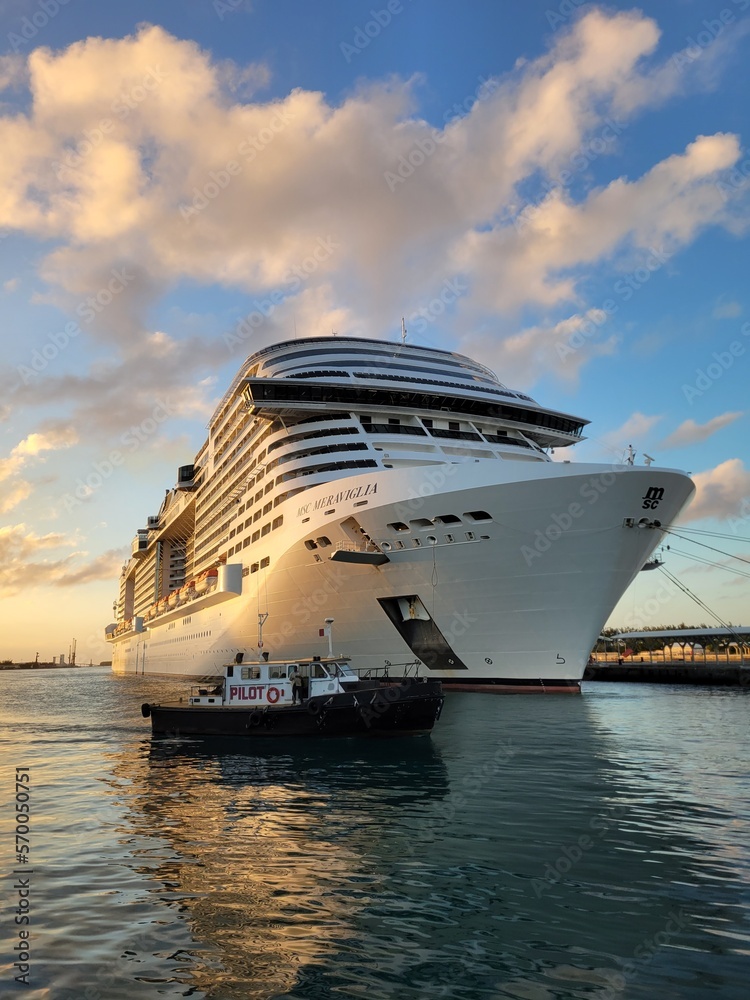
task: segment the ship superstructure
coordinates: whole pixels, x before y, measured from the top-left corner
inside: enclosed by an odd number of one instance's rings
[[[529,396],[505,387],[489,369],[462,355],[419,346],[347,337],[322,337],[284,342],[261,350],[245,361],[211,418],[208,439],[133,541],[131,558],[123,568],[115,622],[108,629],[115,670],[200,676],[220,675],[228,656],[258,656],[255,628],[259,611],[270,614],[265,634],[274,658],[308,654],[322,613],[333,615],[341,648],[366,668],[420,660],[425,671],[449,684],[523,689],[576,688],[594,641],[614,605],[660,539],[659,525],[671,522],[694,490],[685,474],[651,467],[585,465],[552,461],[548,452],[580,441],[587,421],[542,407]]]

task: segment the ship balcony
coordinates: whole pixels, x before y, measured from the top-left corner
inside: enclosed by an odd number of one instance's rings
[[[131,554],[133,558],[139,558],[146,554],[146,551],[148,547],[148,534],[147,530],[139,530],[132,542],[131,547]]]

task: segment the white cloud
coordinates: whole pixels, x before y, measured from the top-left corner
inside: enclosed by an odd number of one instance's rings
[[[0,481],[4,480],[15,474],[32,459],[38,457],[42,452],[62,448],[68,448],[78,442],[78,434],[71,426],[61,426],[49,429],[41,433],[33,433],[29,435],[13,448],[8,458],[0,460]]]
[[[701,425],[690,419],[686,420],[673,432],[659,444],[659,448],[677,448],[701,442],[720,430],[729,425],[745,414],[743,411],[731,411],[717,416]]]
[[[663,419],[661,415],[646,415],[640,412],[635,412],[618,428],[603,435],[600,441],[610,452],[624,455],[631,444],[636,451],[641,450],[644,444],[648,447],[647,443],[650,433],[657,423]]]
[[[714,468],[692,476],[696,486],[696,496],[681,519],[691,521],[709,517],[722,519],[739,517],[750,496],[750,471],[746,470],[741,459],[735,458],[724,462]]]

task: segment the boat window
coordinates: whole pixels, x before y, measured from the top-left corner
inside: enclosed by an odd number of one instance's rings
[[[318,663],[313,663],[311,666],[311,674],[312,678],[317,679],[322,679],[328,677],[328,674],[322,664]]]
[[[388,526],[391,530],[400,532],[409,531],[408,525],[403,522],[398,521],[389,523]]]
[[[491,516],[488,512],[480,510],[475,511],[465,512],[464,516],[474,521],[481,521],[492,520]]]
[[[309,539],[304,542],[304,544],[307,549],[312,551],[318,547],[315,541]]]
[[[460,518],[453,514],[445,514],[447,515],[442,515],[435,518],[435,521],[440,523],[447,524],[452,524],[461,523]]]
[[[332,544],[330,540],[327,536],[321,536],[317,538],[317,542],[320,547],[326,547]]]
[[[269,566],[270,562],[270,557],[264,557],[266,558],[262,559],[260,564],[261,568],[265,568]]]
[[[287,675],[287,670],[286,666],[278,665],[270,665],[268,674],[269,680],[280,679],[286,679]]]

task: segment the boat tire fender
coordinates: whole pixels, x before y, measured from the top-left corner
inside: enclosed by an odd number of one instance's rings
[[[247,724],[247,728],[257,728],[261,724],[262,720],[262,713],[257,711],[252,713],[249,717]]]
[[[322,702],[319,700],[309,700],[307,707],[308,711],[311,715],[316,716],[320,713],[322,706]]]
[[[141,707],[141,713],[144,718],[149,718],[151,714],[151,708],[149,703],[143,703]]]

